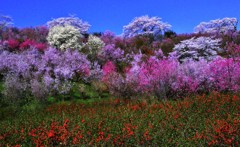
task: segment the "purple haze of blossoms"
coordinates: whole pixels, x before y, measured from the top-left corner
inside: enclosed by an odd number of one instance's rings
[[[33,95],[37,98],[42,98],[49,94],[61,94],[68,93],[72,86],[72,82],[85,79],[90,76],[91,72],[90,67],[90,63],[87,59],[85,55],[83,55],[77,51],[68,50],[64,52],[61,52],[53,48],[49,48],[43,54],[36,50],[30,50],[22,52],[18,54],[12,53],[5,51],[0,54],[0,70],[5,78],[5,94],[11,94],[10,90],[15,88],[16,92],[26,91],[26,89],[30,89],[29,93]],[[23,84],[27,86],[18,86]],[[28,87],[23,89],[20,87]],[[8,83],[14,84],[12,85]]]
[[[104,47],[99,55],[99,57],[103,60],[109,61],[107,60],[113,61],[115,62],[124,60],[124,50],[120,49],[121,48],[116,48],[114,44],[111,44],[107,45]]]

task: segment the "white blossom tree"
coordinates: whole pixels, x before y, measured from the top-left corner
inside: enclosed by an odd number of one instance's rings
[[[105,44],[100,38],[96,36],[90,35],[88,39],[88,42],[86,44],[89,50],[89,52],[88,50],[89,54],[95,54],[99,52],[105,45]]]
[[[129,24],[123,27],[123,36],[126,37],[133,37],[138,35],[151,34],[155,36],[160,35],[165,31],[169,30],[171,27],[171,25],[167,23],[162,22],[160,17],[150,17],[146,15],[146,16],[137,17],[132,20]]]
[[[172,53],[170,53],[170,57],[175,58],[177,58],[180,62],[184,62],[190,59],[191,60],[200,61],[198,60],[204,59],[208,61],[212,60],[217,57],[219,57],[217,53],[223,50],[220,47],[220,45],[221,39],[213,39],[210,37],[201,37],[197,38],[193,37],[193,38],[186,40],[180,42],[179,44],[175,45],[175,46]]]
[[[76,28],[80,31],[81,34],[86,33],[87,33],[87,32],[91,25],[87,22],[85,22],[78,18],[78,17],[71,16],[69,17],[62,17],[55,19],[51,20],[53,21],[48,21],[47,24],[50,29],[56,26],[64,26],[68,25],[72,26]]]
[[[215,34],[224,33],[224,34],[230,31],[236,31],[237,29],[238,20],[235,18],[226,18],[228,17],[221,19],[212,20],[208,22],[202,22],[198,25],[195,28],[195,33],[206,33]]]
[[[74,27],[70,25],[67,25],[63,26],[56,26],[50,29],[47,38],[49,44],[59,49],[65,51],[63,50],[70,49],[81,49],[80,38],[81,40],[82,36],[77,28]]]
[[[13,24],[13,20],[10,16],[4,15],[0,15],[0,29],[2,29],[6,27],[11,26]]]

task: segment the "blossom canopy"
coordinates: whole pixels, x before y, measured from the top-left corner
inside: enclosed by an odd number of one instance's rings
[[[123,27],[123,33],[124,37],[133,37],[139,35],[147,34],[151,34],[155,36],[161,34],[162,34],[162,32],[169,30],[171,27],[171,25],[167,23],[162,22],[160,17],[150,17],[146,15],[147,16],[143,16],[134,18],[132,22],[131,22],[127,25]]]
[[[237,26],[238,20],[235,18],[226,18],[228,17],[221,19],[212,20],[208,22],[202,22],[198,25],[195,28],[195,33],[212,33],[210,34],[219,33],[227,33],[229,31],[233,31],[237,30]]]
[[[78,29],[80,32],[80,33],[84,34],[82,33],[87,33],[87,32],[89,29],[91,25],[87,22],[82,21],[82,20],[77,17],[69,16],[71,17],[62,17],[55,19],[51,20],[53,21],[48,21],[47,24],[50,29],[56,26],[64,26],[69,25],[74,27]]]

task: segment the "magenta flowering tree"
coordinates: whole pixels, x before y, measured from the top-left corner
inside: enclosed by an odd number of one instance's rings
[[[146,15],[146,16],[137,17],[132,20],[129,24],[123,27],[123,36],[126,37],[133,37],[139,35],[143,35],[148,34],[146,35],[150,34],[154,36],[162,35],[163,32],[169,30],[171,27],[171,25],[167,23],[161,21],[161,18],[157,17],[150,17]]]
[[[117,71],[116,65],[111,61],[108,61],[103,67],[103,75],[102,80],[107,86],[109,90],[110,94],[111,94],[120,98],[129,99],[137,96],[135,88],[137,86],[135,82],[134,81],[130,81],[122,74],[121,74],[118,72]]]
[[[176,76],[177,72],[178,62],[171,60],[167,60],[165,59],[161,60],[154,58],[150,58],[145,62],[143,62],[139,64],[135,63],[133,64],[132,69],[130,69],[126,76],[127,76],[128,81],[134,81],[137,83],[136,90],[143,93],[147,94],[152,93],[158,98],[162,99],[163,98],[167,98],[167,97],[171,92],[171,85],[173,82]]]
[[[209,78],[208,67],[209,69],[209,64],[207,61],[207,60],[202,59],[198,61],[197,62],[193,60],[189,60],[181,64],[179,64],[177,71],[177,75],[175,81],[174,80],[172,84],[172,88],[178,95],[182,95],[182,96],[190,93],[203,92],[208,92],[210,88],[210,83],[207,83]]]
[[[6,49],[7,47],[11,50],[15,50],[19,47],[20,43],[18,40],[14,39],[10,39],[6,41],[5,42],[6,47],[7,45]]]
[[[107,62],[106,63],[103,67],[103,76],[102,80],[106,82],[107,84],[109,76],[114,73],[116,72],[116,67],[113,62],[109,61]]]
[[[232,58],[228,59],[221,59],[213,61],[209,63],[209,67],[210,68],[206,69],[209,77],[209,81],[211,84],[214,90],[221,91],[239,91],[240,87],[240,78],[239,74],[240,70],[240,64],[239,62],[235,62]]]
[[[240,45],[238,45],[233,42],[228,42],[230,43],[227,43],[226,47],[227,51],[227,55],[228,54],[230,58],[233,58],[233,60],[237,59],[239,58],[236,58],[240,56]]]
[[[33,40],[27,39],[21,42],[16,39],[8,39],[10,40],[5,40],[5,44],[4,49],[12,52],[18,52],[26,50],[33,49],[33,48],[39,50],[39,51],[43,51],[47,49],[48,45],[45,43],[37,42]]]
[[[132,60],[129,65],[124,71],[124,73],[119,72],[116,67],[116,66],[112,61],[108,61],[103,67],[103,76],[102,80],[108,87],[111,94],[124,98],[133,98],[137,96],[154,96],[160,99],[171,98],[183,97],[190,94],[199,93],[207,93],[213,91],[226,92],[236,92],[240,90],[240,78],[239,74],[240,64],[232,59],[217,58],[211,61],[208,61],[204,59],[200,59],[199,61],[189,60],[180,64],[178,61],[172,59],[162,58],[158,58],[155,56],[151,56],[147,58],[142,54],[136,54],[132,56]]]
[[[237,30],[237,28],[238,20],[235,18],[226,18],[228,17],[221,19],[212,20],[208,22],[202,22],[198,25],[195,28],[195,33],[203,33],[218,34],[222,33],[224,34],[229,32],[230,31],[232,32]]]

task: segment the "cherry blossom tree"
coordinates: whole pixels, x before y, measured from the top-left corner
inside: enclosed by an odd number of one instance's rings
[[[215,34],[224,33],[224,34],[230,31],[236,31],[237,29],[238,20],[235,18],[226,18],[228,17],[221,19],[212,20],[208,22],[202,22],[198,25],[195,28],[195,33],[206,33]]]
[[[13,20],[10,16],[4,15],[0,15],[0,29],[3,29],[5,27],[11,26],[13,23],[12,24]]]
[[[208,61],[212,60],[217,57],[219,57],[217,53],[223,50],[219,47],[220,45],[221,39],[213,39],[210,37],[201,37],[197,38],[193,37],[193,38],[186,40],[181,41],[179,44],[175,45],[174,50],[171,54],[170,52],[170,57],[172,57],[176,58],[181,62],[183,62],[190,59],[197,61],[201,60],[199,59],[204,59]]]
[[[87,22],[85,22],[78,18],[78,17],[71,16],[69,17],[62,17],[55,19],[51,20],[53,21],[48,21],[47,24],[50,29],[56,26],[69,26],[69,25],[74,27],[79,30],[81,34],[87,33],[87,32],[91,25]]]
[[[137,17],[132,20],[129,24],[123,27],[123,33],[124,37],[133,37],[139,35],[151,34],[155,36],[162,35],[163,32],[169,30],[171,27],[171,25],[167,23],[161,21],[161,18],[157,17],[150,17],[146,15],[146,16]]]

